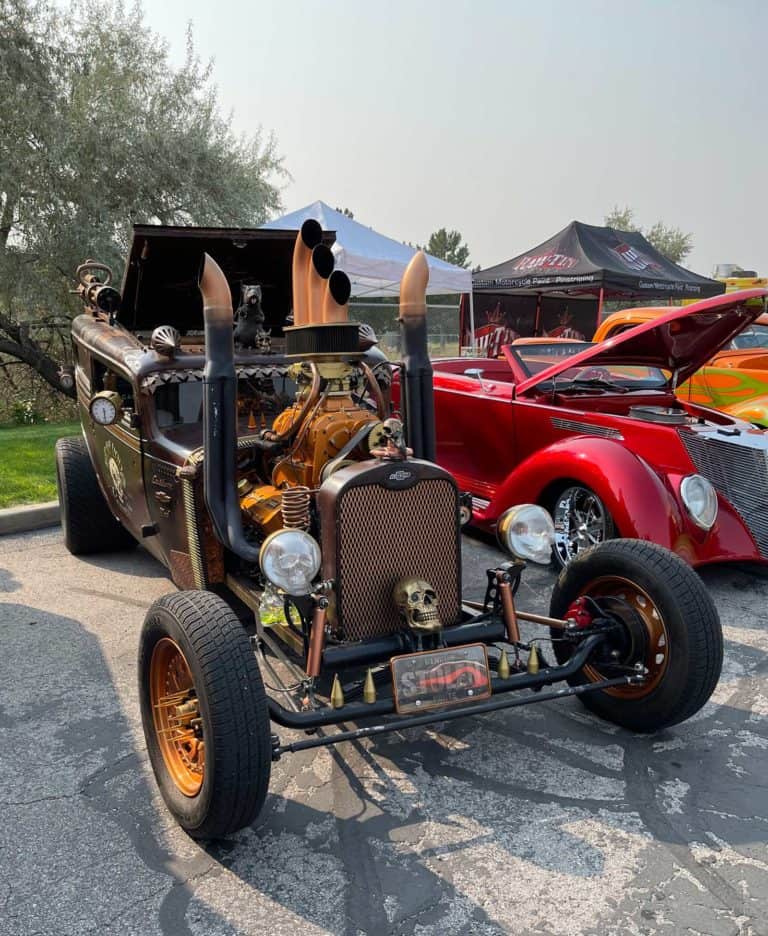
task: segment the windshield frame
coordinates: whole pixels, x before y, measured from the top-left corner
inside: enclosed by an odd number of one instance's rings
[[[533,385],[529,388],[538,392],[619,393],[668,390],[674,375],[652,365],[636,364],[608,365],[586,361]],[[518,345],[506,345],[505,350],[513,359],[526,378],[535,378],[536,372],[531,369],[522,352],[528,351],[532,356],[540,348],[560,348],[564,353],[559,355],[544,353],[547,363],[544,369],[594,346],[589,342],[569,341],[558,342],[529,343]],[[612,370],[617,367],[621,369],[637,368],[649,372],[648,377],[636,379],[627,377],[625,382]],[[606,372],[608,377],[604,383],[585,376],[590,371]],[[650,371],[659,374],[657,378]],[[579,368],[575,374],[569,373]],[[614,388],[608,385],[614,383]]]

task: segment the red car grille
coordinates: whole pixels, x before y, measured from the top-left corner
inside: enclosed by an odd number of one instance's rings
[[[447,478],[426,478],[405,489],[388,489],[378,484],[354,485],[341,491],[336,504],[336,583],[338,620],[345,640],[360,640],[395,633],[402,627],[392,596],[394,586],[402,577],[413,576],[429,581],[437,593],[440,617],[444,627],[458,623],[461,612],[460,538],[458,520],[458,494],[455,484]]]
[[[680,436],[697,471],[711,482],[717,491],[729,502],[742,518],[757,543],[761,556],[768,559],[768,452],[762,448],[755,448],[741,444],[705,437],[689,431],[681,431]]]

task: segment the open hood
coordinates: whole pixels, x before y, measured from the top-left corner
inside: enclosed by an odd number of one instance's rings
[[[273,337],[281,329],[292,307],[291,282],[292,257],[297,230],[279,230],[185,227],[137,225],[134,230],[123,281],[119,321],[129,330],[148,331],[161,324],[172,325],[184,333],[203,329],[202,298],[197,284],[203,254],[208,253],[224,271],[231,289],[234,308],[240,303],[240,287],[244,284],[262,285],[262,305],[266,320],[265,327],[272,330]],[[331,245],[334,239],[333,232],[324,232],[324,243]]]
[[[677,308],[654,320],[646,322],[563,360],[520,383],[517,392],[522,393],[576,366],[636,365],[654,367],[673,372],[676,386],[685,381],[744,328],[764,312],[768,289],[750,289],[707,299],[684,308]],[[503,352],[509,357],[512,352],[506,347]]]

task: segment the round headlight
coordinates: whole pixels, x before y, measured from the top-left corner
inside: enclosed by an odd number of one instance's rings
[[[265,576],[276,587],[291,595],[306,595],[312,591],[312,582],[319,572],[321,561],[320,546],[308,533],[298,529],[285,529],[274,532],[264,542],[260,551],[260,565]]]
[[[501,546],[516,557],[544,564],[550,561],[555,532],[551,516],[544,508],[530,503],[513,507],[504,512],[499,519],[497,526],[497,535]]]
[[[717,516],[718,508],[717,494],[712,484],[701,475],[695,474],[686,477],[681,481],[680,490],[681,497],[690,516],[696,525],[705,530],[710,530],[714,524]]]

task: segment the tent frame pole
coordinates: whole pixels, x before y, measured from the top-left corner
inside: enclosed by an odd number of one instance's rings
[[[475,330],[474,307],[473,290],[470,290],[469,295],[469,307],[470,327],[471,347],[473,357],[476,351],[475,342]]]
[[[604,287],[601,286],[599,294],[598,303],[597,314],[596,329],[598,328],[601,322],[602,318],[602,313],[604,298]]]

